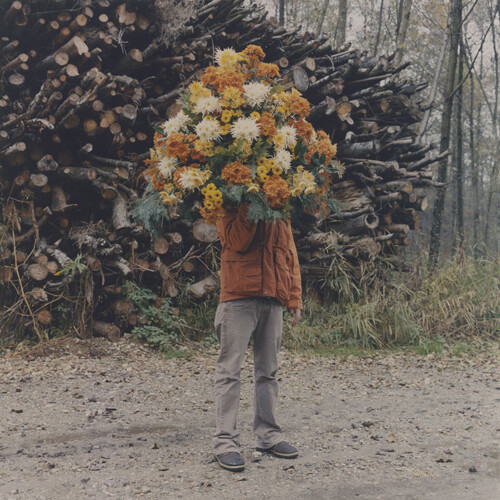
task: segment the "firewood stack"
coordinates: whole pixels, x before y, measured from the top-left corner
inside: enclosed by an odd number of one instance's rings
[[[297,240],[306,281],[323,275],[332,251],[351,259],[374,259],[386,254],[397,254],[402,245],[408,244],[408,232],[418,226],[418,212],[427,209],[426,188],[443,187],[431,179],[429,151],[434,147],[418,141],[418,126],[426,106],[419,92],[427,86],[411,82],[400,74],[408,64],[395,68],[390,57],[372,57],[348,44],[333,49],[326,35],[318,40],[296,28],[281,27],[260,5],[244,6],[242,0],[214,0],[203,4],[176,40],[168,43],[159,29],[153,1],[135,2],[119,0],[10,0],[0,4],[0,192],[6,233],[0,236],[1,322],[3,328],[33,330],[41,337],[46,327],[55,327],[61,300],[80,304],[71,311],[78,316],[81,333],[94,315],[94,331],[113,338],[140,321],[123,295],[122,279],[133,279],[174,298],[190,279],[189,293],[198,300],[217,284],[211,272],[211,248],[218,238],[214,229],[201,221],[174,220],[156,240],[131,218],[128,210],[144,190],[144,161],[152,144],[153,128],[178,111],[177,95],[212,62],[214,47],[242,49],[249,44],[262,45],[268,60],[279,65],[286,85],[295,85],[312,104],[310,122],[327,131],[338,146],[338,158],[347,168],[334,185],[331,194],[343,203],[343,213],[297,227]]]

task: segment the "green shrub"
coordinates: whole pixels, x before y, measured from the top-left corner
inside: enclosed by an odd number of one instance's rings
[[[180,334],[181,320],[174,315],[172,311],[170,299],[164,298],[159,306],[155,305],[156,296],[150,289],[142,288],[133,282],[127,281],[125,287],[127,296],[134,306],[135,312],[140,316],[146,319],[146,323],[142,325],[134,327],[132,334],[137,338],[142,339],[154,346],[163,352],[171,351],[176,342],[180,341]]]

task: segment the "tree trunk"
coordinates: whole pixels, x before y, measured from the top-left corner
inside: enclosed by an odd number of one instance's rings
[[[444,98],[441,128],[440,153],[449,149],[452,108],[453,104],[453,95],[457,57],[461,20],[462,4],[462,0],[452,0],[449,19],[450,46],[449,50],[446,75],[444,89]],[[441,189],[436,192],[433,214],[429,255],[429,267],[433,270],[436,268],[439,256],[440,239],[446,189]],[[446,184],[447,178],[448,160],[445,158],[439,162],[438,173],[438,182]]]
[[[425,111],[423,120],[420,126],[419,131],[418,142],[421,142],[424,134],[426,130],[430,115],[433,108],[432,104],[434,101],[436,96],[439,79],[441,72],[444,59],[448,42],[449,34],[446,32],[444,37],[435,71],[433,76],[433,80],[430,94],[429,99],[429,105]]]
[[[345,43],[346,35],[347,16],[348,4],[347,0],[339,0],[339,9],[337,25],[336,30],[336,43],[337,47],[341,46]]]
[[[400,0],[400,6],[398,16],[398,21],[400,20],[396,34],[396,45],[395,64],[397,65],[401,64],[404,54],[405,50],[405,46],[407,35],[411,10],[412,4],[412,0]]]
[[[373,51],[373,55],[376,56],[378,52],[379,42],[380,44],[380,38],[382,27],[383,14],[384,4],[384,0],[381,0],[378,19],[378,23],[376,36]]]
[[[319,37],[321,34],[324,21],[329,4],[329,0],[324,0],[323,6],[321,11],[316,30],[316,37]]]
[[[279,24],[283,26],[284,25],[285,13],[285,0],[279,0]]]
[[[444,227],[442,236],[443,246],[442,250],[444,255],[447,255],[448,250],[450,250],[450,256],[453,252],[452,248],[455,248],[457,236],[457,215],[456,176],[457,154],[457,112],[456,114],[457,105],[456,98],[454,98],[452,114],[452,121],[450,127],[451,142],[450,169],[449,175],[450,181],[448,191],[448,199],[451,206],[449,216],[447,216],[446,205],[446,200],[444,209],[443,218],[451,222],[445,224]],[[447,245],[449,242],[449,248]]]
[[[496,207],[493,202],[498,190],[498,177],[500,161],[499,160],[500,149],[498,131],[498,110],[500,86],[499,61],[499,56],[496,41],[495,27],[493,25],[492,33],[495,79],[494,100],[492,117],[495,142],[495,151],[493,161],[493,167],[491,172],[489,185],[488,189],[487,200],[486,214],[484,230],[484,244],[489,248],[490,230],[490,224],[491,220],[496,220],[496,216],[495,211]],[[493,23],[498,10],[498,4],[497,9],[493,10],[490,5],[489,13],[490,15],[490,21]]]
[[[457,144],[456,157],[456,193],[457,197],[456,201],[457,209],[457,238],[456,249],[464,249],[465,245],[465,238],[463,196],[463,125],[462,120],[463,98],[463,85],[460,85],[457,91],[457,113],[456,118],[457,122],[456,137]],[[463,46],[460,44],[460,53],[458,75],[458,81],[462,83],[464,61]]]
[[[474,95],[474,76],[471,72],[470,85],[470,105],[469,126],[470,164],[472,188],[473,208],[473,248],[474,256],[478,258],[479,230],[479,196],[478,185],[479,187],[478,172],[476,162],[476,155],[474,130],[475,126],[474,119],[474,110],[475,106]],[[477,126],[480,127],[480,110],[478,110],[477,117]]]

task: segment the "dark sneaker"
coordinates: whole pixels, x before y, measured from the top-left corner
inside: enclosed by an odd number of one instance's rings
[[[298,450],[293,446],[284,441],[283,441],[269,448],[261,448],[257,447],[256,450],[260,452],[269,453],[281,458],[296,458],[298,455]]]
[[[227,470],[234,472],[238,472],[243,471],[245,466],[244,461],[239,452],[227,452],[219,455],[215,455],[215,457],[221,467]]]

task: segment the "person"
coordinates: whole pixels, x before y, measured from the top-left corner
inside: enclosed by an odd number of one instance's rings
[[[275,411],[278,395],[278,383],[276,379],[278,368],[277,356],[282,339],[283,307],[293,316],[293,327],[300,321],[302,306],[302,291],[300,269],[290,221],[262,222],[255,223],[247,220],[248,204],[243,204],[226,213],[215,225],[221,242],[220,297],[214,322],[215,331],[220,344],[220,352],[217,360],[215,382],[216,429],[213,440],[216,460],[222,468],[235,472],[244,470],[244,461],[239,451],[239,434],[236,427],[240,397],[240,369],[251,337],[253,336],[254,374],[254,412],[253,429],[257,444],[256,450],[284,458],[294,458],[298,456],[298,450],[284,440],[282,430],[276,421]]]

